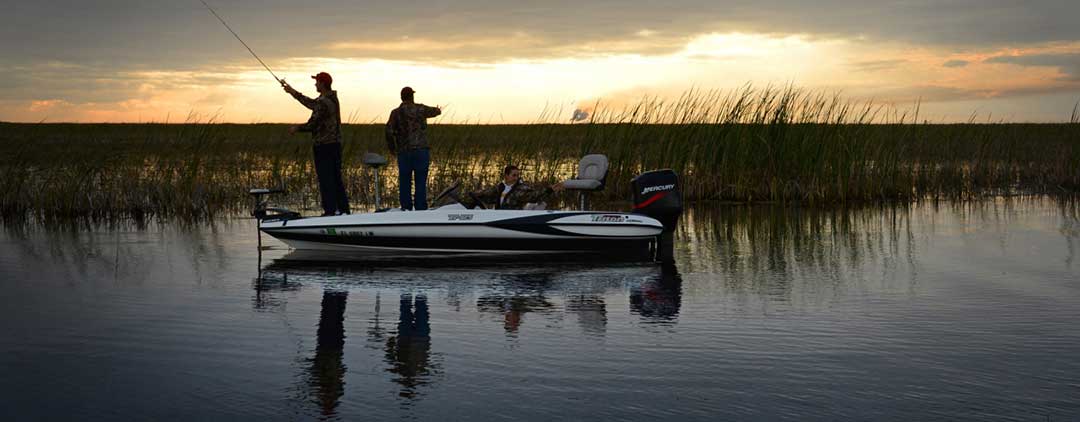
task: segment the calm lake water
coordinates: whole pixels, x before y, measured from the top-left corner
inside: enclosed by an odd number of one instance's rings
[[[650,264],[561,261],[524,262],[447,259],[389,259],[349,264],[291,252],[270,238],[260,260],[252,220],[239,219],[192,227],[165,226],[46,229],[39,226],[3,228],[0,237],[0,420],[72,419],[83,420],[325,419],[514,420],[1080,420],[1080,215],[1076,205],[1041,199],[1003,199],[972,204],[932,204],[839,211],[717,205],[688,210],[677,236],[677,267],[665,269]]]

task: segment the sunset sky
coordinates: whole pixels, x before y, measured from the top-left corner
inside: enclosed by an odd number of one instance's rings
[[[510,2],[499,0],[423,1],[355,1],[207,0],[277,73],[309,95],[315,95],[310,75],[323,70],[333,74],[346,121],[383,122],[403,85],[415,87],[418,102],[447,106],[443,122],[513,123],[535,121],[545,108],[567,118],[579,104],[632,102],[646,95],[674,96],[690,88],[714,89],[791,84],[904,108],[922,99],[922,115],[933,121],[1001,120],[1012,121],[1067,121],[1080,97],[1080,1],[1072,0],[896,0],[890,1],[804,0],[654,0]],[[40,0],[6,8],[0,22],[0,121],[37,122],[178,122],[191,115],[231,122],[300,122],[308,113],[286,94],[198,0],[152,1],[72,1]]]

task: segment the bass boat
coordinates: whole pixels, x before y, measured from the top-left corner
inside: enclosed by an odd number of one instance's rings
[[[641,253],[661,261],[671,261],[673,233],[682,209],[677,177],[672,170],[658,170],[645,173],[631,180],[634,190],[634,208],[632,212],[600,211],[587,210],[589,192],[604,189],[608,161],[602,154],[583,157],[577,178],[563,182],[565,189],[581,192],[580,209],[563,211],[542,209],[502,210],[468,208],[459,201],[461,183],[456,183],[439,194],[432,203],[444,205],[421,211],[404,211],[397,209],[382,209],[376,212],[317,217],[304,217],[293,211],[268,207],[263,197],[284,190],[252,189],[250,193],[257,197],[257,205],[254,214],[258,221],[259,230],[298,250],[324,250],[368,252],[478,253],[512,254],[535,253],[594,253],[630,256]],[[378,198],[378,168],[386,163],[385,158],[369,153],[363,159],[376,173],[376,198]]]

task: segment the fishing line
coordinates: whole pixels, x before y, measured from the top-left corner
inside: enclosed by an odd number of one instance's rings
[[[205,0],[199,0],[227,29],[251,54],[274,78],[278,83],[284,86],[285,82],[279,78],[274,73],[257,55],[238,35],[213,8],[206,3]]]

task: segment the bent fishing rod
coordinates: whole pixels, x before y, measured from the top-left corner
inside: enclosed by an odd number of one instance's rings
[[[225,21],[205,0],[199,0],[226,28],[249,52],[272,76],[283,87],[287,85],[283,79],[277,77],[276,75],[238,35]]]

